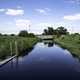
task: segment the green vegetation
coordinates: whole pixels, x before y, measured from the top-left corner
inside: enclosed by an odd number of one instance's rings
[[[67,30],[67,29],[61,26],[61,27],[56,28],[58,29],[53,29],[52,27],[48,27],[48,29],[44,29],[43,34],[44,35],[53,35],[54,41],[62,47],[67,49],[74,55],[80,57],[80,34],[78,33],[70,34]]]
[[[35,43],[37,42],[37,38],[29,38],[19,37],[5,36],[1,36],[0,39],[0,59],[3,59],[7,57],[11,56],[11,50],[10,45],[12,48],[12,55],[15,55],[16,53],[16,45],[18,50],[18,54],[19,56],[22,52],[23,51],[27,50],[32,48]],[[16,41],[17,45],[15,43]]]
[[[34,37],[36,36],[32,33],[29,33],[25,30],[23,30],[19,32],[18,36],[23,37]]]
[[[80,57],[80,35],[75,33],[75,34],[68,35],[64,35],[58,38],[55,38],[55,42],[57,43],[64,48],[68,49],[73,55]]]
[[[44,29],[43,34],[44,35],[55,35],[59,36],[68,34],[67,29],[61,26],[61,27],[56,28],[58,29],[53,29],[53,27],[48,27],[48,29]]]
[[[8,57],[15,55],[17,51],[17,56],[19,56],[19,55],[23,55],[24,51],[30,51],[30,49],[32,49],[35,44],[39,40],[35,37],[35,35],[31,33],[27,33],[27,35],[25,34],[26,31],[22,31],[18,34],[18,36],[17,35],[14,35],[15,34],[7,35],[7,36],[3,35],[2,34],[0,35],[0,60],[6,59]],[[25,35],[25,36],[24,36]],[[28,36],[27,36],[28,35]]]
[[[23,55],[23,51],[30,51],[30,49],[32,49],[34,45],[38,40],[34,34],[33,33],[29,33],[25,30],[21,31],[20,31],[18,35],[10,34],[12,35],[8,35],[4,34],[6,35],[0,34],[0,59],[4,59],[8,57],[16,54],[16,51],[18,56],[20,55]],[[54,41],[64,48],[68,49],[71,53],[79,57],[80,57],[80,34],[78,33],[73,34],[69,34],[69,33],[66,28],[65,28],[61,26],[61,27],[56,28],[58,29],[53,29],[52,27],[48,27],[48,29],[44,29],[43,35],[53,35]]]

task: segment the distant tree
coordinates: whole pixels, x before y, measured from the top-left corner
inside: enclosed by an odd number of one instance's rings
[[[32,33],[30,33],[29,32],[28,37],[34,37],[36,36]]]
[[[53,29],[53,27],[48,27],[48,29],[44,29],[43,35],[57,35],[57,37],[58,37],[62,35],[69,35],[69,33],[66,28],[65,28],[61,26],[61,27],[56,28],[58,29]]]
[[[8,34],[4,34],[3,36],[8,36]]]
[[[48,30],[46,29],[44,29],[43,35],[48,35]]]
[[[61,26],[62,27],[58,27],[56,30],[56,33],[62,35],[66,35],[68,33],[66,28],[65,28]]]
[[[48,27],[48,29],[44,29],[43,35],[53,35],[55,30],[51,27]]]
[[[1,36],[2,36],[1,32],[0,35]]]
[[[15,36],[15,34],[11,34],[10,36]]]
[[[19,32],[18,36],[25,37],[29,36],[28,35],[28,32],[25,30],[23,30]]]
[[[74,33],[75,36],[79,36],[80,34],[78,33]]]
[[[48,27],[48,35],[53,35],[54,31],[55,30],[51,27]]]

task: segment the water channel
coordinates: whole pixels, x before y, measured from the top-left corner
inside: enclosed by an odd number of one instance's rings
[[[77,58],[72,55],[71,54],[67,49],[62,48],[58,45],[52,42],[53,41],[49,41],[45,40],[47,41],[38,42],[34,47],[32,51],[27,54],[27,51],[25,56],[21,56],[12,60],[6,64],[1,67],[0,68],[0,77],[3,78],[12,78],[11,80],[14,78],[21,78],[19,79],[23,78],[21,79],[25,80],[23,79],[28,80],[32,79],[31,80],[35,79],[39,80],[40,78],[41,80],[44,79],[42,78],[47,79],[51,80],[52,78],[67,77],[67,78],[70,77],[74,78],[75,77],[80,75],[80,63],[78,58]]]

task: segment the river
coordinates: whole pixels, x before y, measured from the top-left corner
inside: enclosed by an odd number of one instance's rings
[[[42,80],[46,79],[50,80],[56,78],[64,78],[62,77],[71,78],[77,78],[75,79],[79,78],[80,72],[80,64],[79,59],[75,58],[77,57],[72,56],[70,52],[66,49],[62,48],[58,45],[54,43],[51,41],[44,41],[42,42],[38,42],[34,47],[32,51],[27,54],[27,53],[26,51],[26,55],[21,57],[16,58],[12,60],[6,64],[1,67],[0,68],[0,78],[4,78],[6,79],[8,78],[12,80],[13,79],[18,79],[16,78],[20,79],[19,78],[23,80],[25,79],[26,80],[31,80],[35,79],[39,80],[40,78],[40,80],[44,79]]]

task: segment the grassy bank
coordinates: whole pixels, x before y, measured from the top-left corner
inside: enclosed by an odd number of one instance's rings
[[[27,50],[27,51],[32,48],[37,41],[37,38],[31,38],[27,37],[29,38],[21,37],[19,37],[15,36],[17,37],[13,36],[0,36],[0,59],[6,59],[4,58],[8,57],[12,55],[10,54],[15,55],[17,51],[17,55],[23,54],[22,53],[23,51]],[[17,49],[16,50],[16,48],[17,48]]]
[[[77,56],[80,57],[80,35],[74,35],[76,36],[72,35],[67,35],[69,36],[60,37],[55,39],[55,42],[62,46],[63,48],[67,48],[72,54]]]

